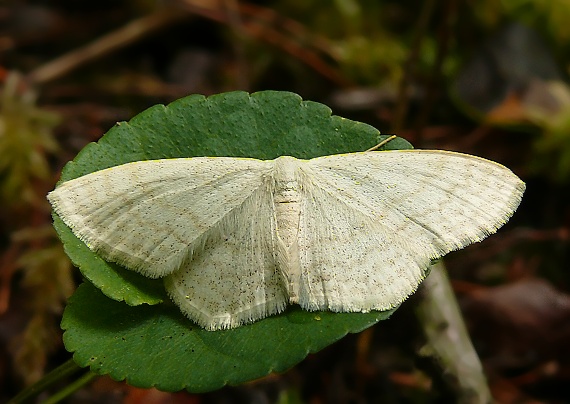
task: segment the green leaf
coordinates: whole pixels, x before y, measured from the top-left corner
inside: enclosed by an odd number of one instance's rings
[[[348,332],[357,332],[389,316],[390,312],[337,314],[307,312],[295,307],[283,314],[232,330],[212,332],[204,331],[182,315],[166,297],[161,280],[151,280],[112,263],[105,262],[74,236],[69,228],[54,213],[54,224],[67,253],[83,274],[105,297],[90,285],[84,285],[74,295],[65,311],[62,326],[66,331],[64,337],[66,348],[74,353],[77,363],[118,379],[127,379],[131,384],[141,387],[156,386],[164,390],[174,391],[184,388],[194,391],[206,391],[218,388],[227,383],[235,384],[263,376],[272,371],[282,371],[299,362],[310,352],[314,352],[334,342]],[[306,159],[324,155],[366,150],[385,138],[374,127],[332,115],[331,110],[322,104],[302,100],[298,95],[286,92],[265,91],[260,93],[231,92],[208,97],[194,95],[175,101],[167,106],[157,105],[136,116],[130,121],[117,124],[99,142],[88,145],[63,169],[61,181],[66,181],[105,168],[139,160],[201,156],[228,156],[273,159],[281,155],[289,155]],[[397,138],[385,145],[385,149],[412,148],[405,140]]]
[[[349,332],[358,332],[391,315],[393,311],[367,313],[358,315],[326,312],[305,312],[295,305],[284,313],[249,325],[230,330],[211,332],[189,323],[174,306],[145,306],[131,307],[107,298],[89,283],[82,284],[68,302],[62,326],[65,330],[64,342],[67,349],[75,351],[74,359],[81,366],[90,366],[95,373],[106,374],[116,380],[125,380],[132,385],[142,387],[154,387],[166,391],[177,391],[185,388],[194,392],[205,392],[220,388],[226,384],[235,385],[264,376],[271,372],[283,372],[300,361],[309,353],[316,352],[341,338]]]
[[[157,304],[169,299],[160,280],[147,278],[113,263],[108,262],[96,255],[81,241],[74,235],[58,216],[54,213],[54,226],[64,246],[64,250],[74,265],[82,269],[82,274],[92,283],[97,286],[109,297],[118,301],[123,301],[132,306],[143,304]]]

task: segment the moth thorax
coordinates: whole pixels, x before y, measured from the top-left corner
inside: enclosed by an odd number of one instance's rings
[[[298,160],[292,157],[284,156],[275,160],[275,188],[274,199],[277,224],[277,231],[279,236],[289,251],[292,247],[296,246],[298,233],[300,212],[300,204],[301,198],[298,171]]]

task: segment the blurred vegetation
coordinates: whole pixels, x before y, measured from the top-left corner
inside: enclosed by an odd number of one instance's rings
[[[418,147],[455,150],[486,157],[509,166],[529,184],[522,206],[507,226],[484,243],[450,255],[446,261],[456,292],[461,298],[474,343],[484,363],[495,400],[505,403],[531,401],[568,402],[567,384],[570,380],[570,353],[564,342],[568,339],[570,277],[567,268],[569,230],[570,128],[570,92],[567,84],[570,65],[570,2],[542,0],[463,1],[407,0],[274,0],[270,1],[138,0],[71,1],[7,0],[0,4],[0,344],[0,402],[70,357],[62,347],[59,322],[65,301],[75,287],[74,273],[51,227],[50,209],[44,196],[56,183],[59,171],[86,143],[97,140],[113,124],[157,103],[166,103],[190,93],[210,94],[233,90],[285,89],[331,106],[335,114],[366,122],[387,133],[395,131]],[[251,401],[262,396],[271,402],[434,402],[445,395],[440,376],[423,366],[414,349],[422,342],[405,303],[392,319],[375,330],[347,338],[284,374],[192,399],[197,402],[222,400]],[[142,392],[103,378],[69,400],[78,402],[88,395],[104,400],[165,399],[161,392]],[[183,393],[168,397],[181,402],[191,399]]]

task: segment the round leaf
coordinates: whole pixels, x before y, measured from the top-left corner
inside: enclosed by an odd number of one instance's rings
[[[71,298],[65,312],[62,326],[65,330],[64,341],[67,350],[75,351],[74,359],[81,366],[90,366],[92,370],[100,374],[107,374],[116,380],[125,380],[132,385],[145,388],[154,387],[166,391],[177,391],[185,388],[193,392],[205,392],[221,388],[226,384],[235,385],[264,376],[271,372],[282,372],[293,366],[311,353],[316,352],[341,338],[349,332],[358,332],[389,316],[394,311],[374,312],[359,315],[327,312],[307,312],[293,306],[283,314],[231,330],[211,332],[191,324],[187,319],[181,316],[177,307],[164,305],[131,307],[107,298],[98,289],[87,283],[83,283]]]
[[[236,384],[265,375],[272,371],[282,371],[301,361],[309,352],[314,352],[334,342],[349,332],[357,332],[390,315],[392,311],[385,312],[340,314],[307,312],[293,306],[286,313],[231,330],[212,332],[203,330],[186,318],[166,299],[161,280],[151,280],[112,263],[105,262],[77,239],[55,214],[55,226],[68,254],[84,275],[96,288],[86,284],[78,289],[65,311],[62,324],[66,348],[74,353],[74,359],[81,365],[141,387],[156,386],[169,392],[185,388],[194,391],[205,391],[218,388],[227,383]],[[63,170],[61,181],[66,181],[105,168],[139,160],[202,156],[227,156],[272,159],[284,154],[306,159],[324,155],[366,150],[385,138],[374,127],[332,115],[331,110],[322,104],[302,100],[298,95],[286,92],[265,91],[257,93],[234,92],[208,97],[192,96],[181,99],[167,106],[157,105],[134,117],[131,121],[118,123],[99,142],[88,145]],[[396,139],[385,145],[385,149],[412,148],[404,139]]]

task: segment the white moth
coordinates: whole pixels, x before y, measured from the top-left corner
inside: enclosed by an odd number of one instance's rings
[[[285,156],[266,161],[245,158],[201,157],[134,162],[106,169],[63,183],[47,196],[55,211],[89,248],[105,259],[152,278],[163,277],[168,294],[186,316],[208,330],[233,328],[280,312],[290,303],[297,303],[305,310],[330,310],[336,312],[364,312],[389,309],[398,305],[417,289],[431,260],[484,238],[504,224],[517,208],[525,188],[524,183],[507,168],[488,160],[454,152],[423,150],[399,150],[335,155],[305,160]]]

